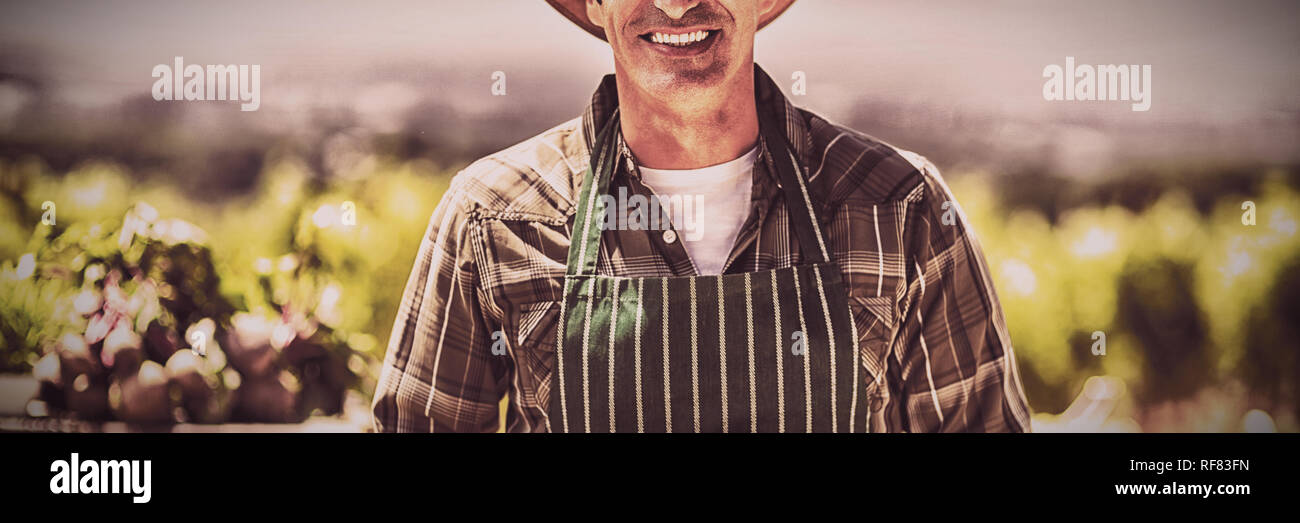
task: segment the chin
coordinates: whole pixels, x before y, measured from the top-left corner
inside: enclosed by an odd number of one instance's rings
[[[704,91],[719,87],[725,83],[724,71],[715,69],[690,69],[692,70],[670,71],[655,75],[657,89],[681,94],[699,91]]]
[[[715,63],[705,66],[679,67],[671,68],[667,67],[633,73],[643,89],[652,93],[675,97],[687,96],[702,93],[726,85],[729,75],[733,72],[731,64],[719,64]]]

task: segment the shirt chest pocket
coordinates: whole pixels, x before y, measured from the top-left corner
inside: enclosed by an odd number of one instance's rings
[[[897,321],[896,296],[905,291],[907,283],[902,241],[898,232],[904,209],[896,203],[876,203],[864,200],[851,199],[837,207],[837,214],[827,225],[835,258],[841,269],[859,338],[859,347],[864,359],[864,365],[874,381],[881,382],[888,365],[891,337]]]
[[[523,351],[554,353],[557,340],[555,336],[555,327],[559,314],[559,301],[545,300],[536,302],[524,304],[516,308],[512,316],[514,329],[512,341]]]
[[[849,300],[850,309],[858,336],[860,354],[863,359],[863,364],[871,380],[877,384],[882,383],[888,363],[892,328],[893,299],[889,297],[865,297],[850,295]]]
[[[516,371],[520,374],[521,400],[525,407],[541,408],[548,403],[550,384],[550,376],[554,365],[555,349],[557,341],[555,328],[559,314],[560,302],[547,300],[522,304],[513,308],[508,316],[505,328],[506,333],[512,346]]]
[[[893,298],[889,296],[863,296],[850,293],[849,300],[850,310],[859,339],[859,352],[867,379],[865,389],[869,431],[880,431],[887,426],[885,407],[890,400],[892,393],[886,379],[887,371],[890,363],[891,339],[893,328]]]

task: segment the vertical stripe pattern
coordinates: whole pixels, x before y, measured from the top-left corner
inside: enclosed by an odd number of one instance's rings
[[[687,432],[866,432],[866,409],[857,407],[864,383],[852,372],[836,372],[860,367],[857,350],[839,349],[837,340],[854,329],[847,305],[833,306],[843,286],[833,265],[817,265],[776,270],[757,278],[752,273],[703,278],[656,278],[632,279],[580,276],[569,287],[568,309],[577,322],[557,354],[555,405],[568,397],[569,407],[553,410],[557,429],[606,432],[667,432],[685,425]],[[792,351],[795,331],[801,332],[802,353]]]

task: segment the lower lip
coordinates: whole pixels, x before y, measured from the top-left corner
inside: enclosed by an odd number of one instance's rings
[[[696,56],[706,52],[711,48],[719,37],[720,31],[715,30],[710,32],[709,36],[702,40],[693,44],[685,46],[676,46],[654,43],[643,38],[637,37],[645,44],[655,51],[668,56],[675,57],[687,57]]]

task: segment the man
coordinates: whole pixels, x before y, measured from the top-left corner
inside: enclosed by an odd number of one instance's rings
[[[605,78],[583,116],[472,164],[455,177],[431,220],[404,295],[373,406],[378,431],[493,431],[499,427],[499,401],[508,396],[505,429],[512,432],[1029,431],[1029,415],[1000,308],[979,245],[939,174],[927,160],[795,108],[752,58],[755,32],[787,9],[794,0],[547,0],[562,14],[611,45],[616,73]]]

